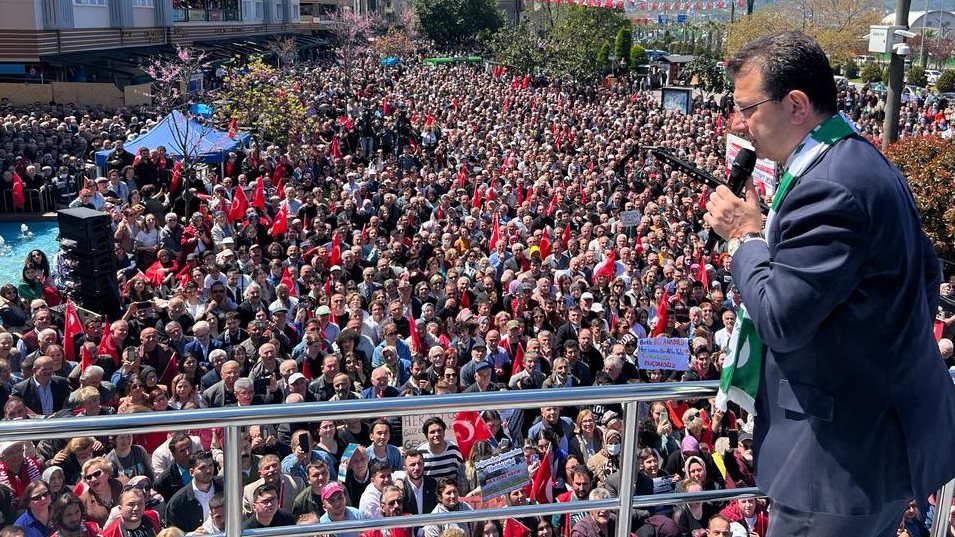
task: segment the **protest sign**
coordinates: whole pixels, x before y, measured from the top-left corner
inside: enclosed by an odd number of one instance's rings
[[[338,470],[338,481],[344,483],[346,480],[348,467],[351,459],[359,445],[354,443],[350,443],[343,452],[342,455]]]
[[[662,494],[669,493],[673,492],[673,480],[672,476],[667,476],[665,477],[657,477],[653,478],[653,494]]]
[[[687,338],[640,338],[638,342],[638,353],[637,357],[638,365],[641,369],[656,369],[686,371],[689,366],[689,351]]]
[[[402,444],[405,450],[415,449],[427,440],[426,435],[420,430],[425,420],[433,416],[437,416],[443,420],[447,426],[445,434],[445,440],[457,444],[455,435],[452,426],[456,413],[440,413],[438,414],[429,414],[402,416]]]
[[[530,484],[530,479],[527,465],[522,449],[514,449],[507,452],[501,453],[480,461],[475,464],[477,478],[481,492],[482,502],[501,496]]]
[[[619,216],[619,220],[623,227],[634,227],[638,225],[642,215],[639,210],[622,211]]]

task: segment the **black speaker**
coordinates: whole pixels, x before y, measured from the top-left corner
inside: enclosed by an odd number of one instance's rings
[[[69,270],[67,274],[67,292],[73,301],[83,308],[96,312],[113,320],[118,319],[121,313],[121,303],[113,245],[113,235],[110,217],[104,213],[85,208],[73,208],[58,211],[58,218],[61,248],[65,254],[65,262]]]

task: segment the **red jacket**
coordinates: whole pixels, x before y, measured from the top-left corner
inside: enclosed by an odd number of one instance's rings
[[[117,517],[104,528],[100,536],[101,537],[123,537],[121,526],[123,522],[122,517]],[[143,520],[149,522],[152,526],[154,533],[158,533],[161,527],[158,515],[154,510],[148,509],[144,511]]]
[[[723,509],[720,514],[732,522],[738,522],[745,526],[747,526],[739,509],[738,502],[734,500]],[[764,510],[760,510],[757,503],[756,521],[755,528],[746,528],[750,531],[755,531],[761,537],[765,537],[768,527],[768,515]]]

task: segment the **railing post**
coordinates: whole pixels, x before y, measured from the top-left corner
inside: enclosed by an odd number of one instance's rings
[[[243,491],[242,471],[240,453],[241,446],[240,427],[227,424],[223,429],[223,459],[226,515],[225,520],[225,533],[227,537],[241,537],[243,525],[242,511]]]
[[[622,435],[622,448],[620,468],[621,476],[618,494],[620,508],[618,512],[617,531],[616,537],[630,537],[632,521],[632,511],[634,492],[633,488],[634,484],[635,461],[638,441],[637,428],[639,402],[628,402],[623,404],[624,420],[624,435]]]
[[[955,492],[955,478],[942,486],[937,492],[935,505],[936,509],[934,518],[932,522],[932,537],[946,537],[949,535],[950,519],[950,514],[952,506],[953,492]]]

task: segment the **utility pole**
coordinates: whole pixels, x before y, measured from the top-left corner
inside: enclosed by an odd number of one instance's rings
[[[882,146],[883,150],[887,149],[889,145],[898,139],[898,126],[901,102],[901,96],[903,88],[904,66],[905,57],[893,50],[889,68],[889,84],[886,99],[885,115]],[[907,29],[911,0],[896,0],[896,13],[895,26]]]

